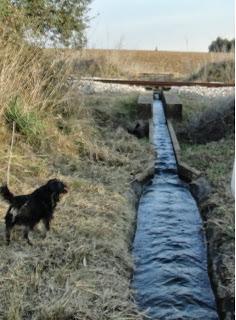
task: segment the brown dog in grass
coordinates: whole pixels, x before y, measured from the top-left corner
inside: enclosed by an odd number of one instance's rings
[[[53,217],[53,213],[56,206],[60,199],[60,196],[68,192],[67,186],[61,181],[57,179],[51,179],[44,185],[35,190],[33,193],[26,195],[20,195],[16,196],[11,193],[6,184],[0,188],[0,193],[4,200],[5,200],[11,205],[8,209],[5,217],[6,233],[6,240],[8,245],[10,243],[11,235],[12,228],[16,225],[20,225],[24,226],[23,236],[27,240],[28,244],[32,245],[28,237],[28,233],[42,220],[43,224],[48,232],[50,229],[50,223]]]

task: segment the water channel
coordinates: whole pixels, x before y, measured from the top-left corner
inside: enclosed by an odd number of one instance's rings
[[[137,217],[137,227],[133,245],[133,254],[135,262],[135,270],[133,276],[132,286],[135,292],[135,298],[140,310],[145,311],[151,320],[196,320],[218,320],[216,309],[215,300],[208,276],[206,246],[201,217],[197,205],[190,192],[187,185],[178,176],[176,160],[170,136],[167,125],[162,101],[157,97],[153,103],[153,132],[152,143],[157,155],[155,163],[155,176],[146,186],[141,197]]]

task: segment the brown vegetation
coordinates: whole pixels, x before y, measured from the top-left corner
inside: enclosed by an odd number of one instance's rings
[[[79,57],[78,69],[82,70],[85,65],[86,67],[86,74],[94,76],[122,76],[126,78],[129,77],[151,77],[159,79],[174,78],[185,78],[210,63],[226,61],[234,59],[233,53],[210,53],[188,52],[155,51],[133,50],[109,50],[88,49],[81,51],[74,51],[64,50],[63,54],[76,62]],[[52,50],[48,50],[49,53]]]
[[[217,103],[197,113],[196,112],[186,121],[186,125],[180,130],[178,132],[179,137],[181,137],[182,141],[188,141],[195,144],[205,144],[214,141],[218,141],[233,134],[235,129],[235,102],[233,96],[229,96],[229,97],[218,99]]]
[[[136,95],[108,97],[106,98],[94,96],[84,97],[79,94],[76,87],[72,87],[66,83],[71,64],[53,61],[40,50],[18,45],[14,46],[3,43],[0,50],[0,115],[2,125],[0,131],[1,146],[0,151],[0,181],[5,183],[13,121],[16,125],[15,142],[13,148],[10,176],[10,187],[14,193],[18,194],[30,192],[50,178],[58,177],[69,185],[69,195],[57,207],[51,230],[44,240],[40,228],[30,235],[34,246],[30,247],[22,240],[21,231],[15,230],[10,246],[6,246],[4,232],[4,215],[7,207],[1,200],[0,217],[0,246],[1,250],[0,269],[1,273],[0,288],[0,318],[8,320],[35,319],[45,320],[76,319],[90,320],[105,319],[134,320],[141,318],[132,301],[132,294],[130,290],[130,278],[133,268],[130,248],[135,222],[135,199],[130,186],[131,174],[139,173],[152,156],[148,144],[130,135],[117,124],[127,123],[132,116],[137,97]]]
[[[215,81],[227,83],[228,82],[234,83],[235,79],[235,61],[233,60],[227,60],[229,61],[215,62],[211,62],[207,64],[195,72],[191,74],[189,78],[187,79],[190,81]]]

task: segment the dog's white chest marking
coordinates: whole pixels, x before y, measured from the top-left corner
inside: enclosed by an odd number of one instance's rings
[[[12,222],[16,221],[15,220],[15,216],[16,217],[18,213],[18,209],[15,208],[11,208],[10,212],[12,216]]]
[[[13,207],[12,209],[11,207],[10,213],[12,216],[12,222],[14,222],[17,215],[18,215],[24,211],[28,204],[28,202],[27,202],[19,209]]]
[[[52,208],[55,208],[56,204],[55,199],[54,201],[55,193],[52,193],[51,198]]]

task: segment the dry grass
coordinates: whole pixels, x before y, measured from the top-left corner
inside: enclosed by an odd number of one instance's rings
[[[81,52],[71,51],[66,50],[60,53],[62,55],[75,61],[78,61],[78,56],[80,59],[80,63],[77,63],[77,68],[87,75],[97,76],[126,77],[143,77],[146,75],[159,77],[161,76],[164,78],[168,77],[173,78],[185,78],[210,63],[233,60],[235,56],[231,53],[211,53],[189,52],[154,51],[134,50],[111,50],[87,49]],[[47,50],[48,54],[54,50]]]
[[[188,141],[194,144],[203,144],[208,142],[217,141],[234,133],[235,125],[235,106],[234,95],[232,94],[226,97],[217,98],[207,102],[205,101],[199,102],[200,98],[195,102],[195,107],[193,102],[185,108],[184,112],[185,120],[184,118],[185,123],[181,130],[177,133],[181,136],[182,141]],[[195,112],[197,108],[198,112]]]
[[[207,81],[212,82],[210,81],[226,82],[224,83],[230,82],[234,82],[235,80],[235,61],[233,60],[227,60],[229,61],[213,62],[209,62],[194,73],[191,73],[191,74],[188,80],[193,81]]]
[[[63,65],[52,62],[39,51],[24,47],[18,48],[3,46],[0,52],[1,59],[0,68],[0,112],[2,125],[0,129],[1,146],[0,151],[0,181],[5,182],[11,136],[12,120],[17,122],[10,176],[10,188],[17,194],[29,192],[52,177],[62,178],[69,186],[70,191],[67,197],[57,206],[51,232],[43,239],[40,228],[30,235],[35,246],[30,247],[23,241],[20,229],[15,231],[10,247],[6,246],[4,236],[4,216],[7,205],[1,202],[0,243],[1,250],[0,269],[1,273],[0,288],[0,318],[8,320],[36,319],[59,320],[71,319],[96,320],[101,319],[127,320],[142,319],[132,301],[130,289],[130,279],[133,267],[130,250],[131,241],[135,224],[135,200],[130,186],[131,174],[140,172],[153,157],[146,142],[137,140],[118,125],[127,122],[132,112],[136,96],[126,96],[125,101],[119,97],[108,97],[105,103],[102,97],[83,97],[78,95],[76,88],[72,89],[66,83],[67,74]],[[42,130],[32,137],[32,130],[39,121]],[[36,122],[31,120],[33,115],[37,116]],[[106,118],[106,127],[101,120]]]

